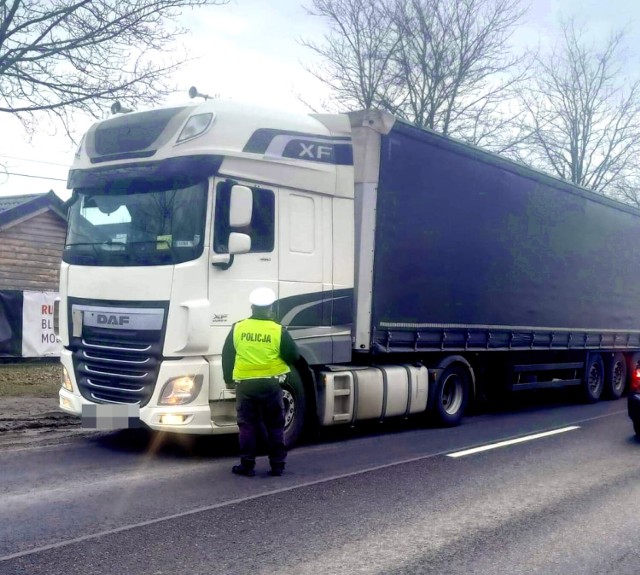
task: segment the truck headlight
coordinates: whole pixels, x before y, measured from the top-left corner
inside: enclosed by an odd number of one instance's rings
[[[183,405],[189,403],[195,399],[199,393],[201,389],[203,381],[203,375],[198,375],[194,376],[190,375],[171,379],[164,386],[161,393],[159,403],[161,405]]]
[[[63,367],[62,370],[62,379],[61,383],[62,387],[63,388],[68,391],[73,392],[73,385],[71,381],[70,375],[65,367]]]

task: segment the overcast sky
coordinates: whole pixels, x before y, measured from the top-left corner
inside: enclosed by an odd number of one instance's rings
[[[310,62],[311,56],[298,42],[301,37],[320,39],[324,29],[322,20],[307,15],[299,0],[233,0],[226,6],[196,10],[184,15],[184,23],[192,32],[182,40],[192,56],[199,56],[199,61],[183,67],[175,81],[182,89],[166,101],[172,104],[188,101],[187,89],[195,84],[200,91],[223,98],[266,105],[271,107],[306,112],[307,108],[299,98],[320,106],[324,89],[305,71],[301,62]],[[7,114],[0,114],[0,163],[5,164],[8,171],[26,176],[5,175],[0,167],[0,196],[38,193],[53,190],[64,200],[71,194],[66,188],[66,175],[76,147],[62,134],[56,135],[52,127],[42,126],[42,132],[29,141],[16,120]],[[640,72],[640,46],[636,46],[640,30],[640,2],[636,0],[531,0],[531,7],[524,26],[518,33],[518,40],[527,45],[551,43],[559,16],[579,16],[589,32],[604,38],[613,30],[626,26],[630,30],[628,40],[637,55],[629,64]],[[78,139],[90,124],[91,120],[79,121],[75,135]]]

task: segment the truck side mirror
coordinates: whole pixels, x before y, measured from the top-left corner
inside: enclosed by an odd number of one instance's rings
[[[239,185],[234,185],[231,190],[229,220],[230,228],[242,228],[250,225],[252,217],[253,201],[253,193],[251,189],[245,186]]]
[[[228,253],[232,255],[236,254],[240,254],[247,253],[251,250],[251,239],[249,235],[242,233],[233,232],[229,234],[228,249]]]

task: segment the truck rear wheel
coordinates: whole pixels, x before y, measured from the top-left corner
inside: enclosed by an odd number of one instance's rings
[[[589,354],[585,367],[582,389],[583,389],[583,397],[587,403],[594,403],[600,400],[604,387],[604,366],[602,358],[600,354]]]
[[[306,401],[303,383],[298,372],[293,367],[286,380],[282,385],[285,411],[285,421],[284,438],[286,447],[289,448],[295,445],[301,437],[304,428],[306,413]]]
[[[436,382],[435,400],[433,406],[433,412],[439,424],[447,427],[456,426],[461,422],[463,416],[469,399],[470,379],[469,373],[466,367],[459,363],[453,363],[444,369],[438,378]]]
[[[627,362],[623,353],[616,353],[607,361],[603,393],[606,398],[611,399],[619,399],[623,394],[625,390],[627,378]]]

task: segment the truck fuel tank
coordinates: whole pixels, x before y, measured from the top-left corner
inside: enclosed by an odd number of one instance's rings
[[[320,375],[322,384],[320,422],[324,425],[333,425],[371,419],[383,419],[396,416],[406,416],[424,411],[427,405],[428,391],[428,370],[425,366],[405,365],[385,365],[381,366],[357,368],[336,367],[330,371],[322,371]]]

